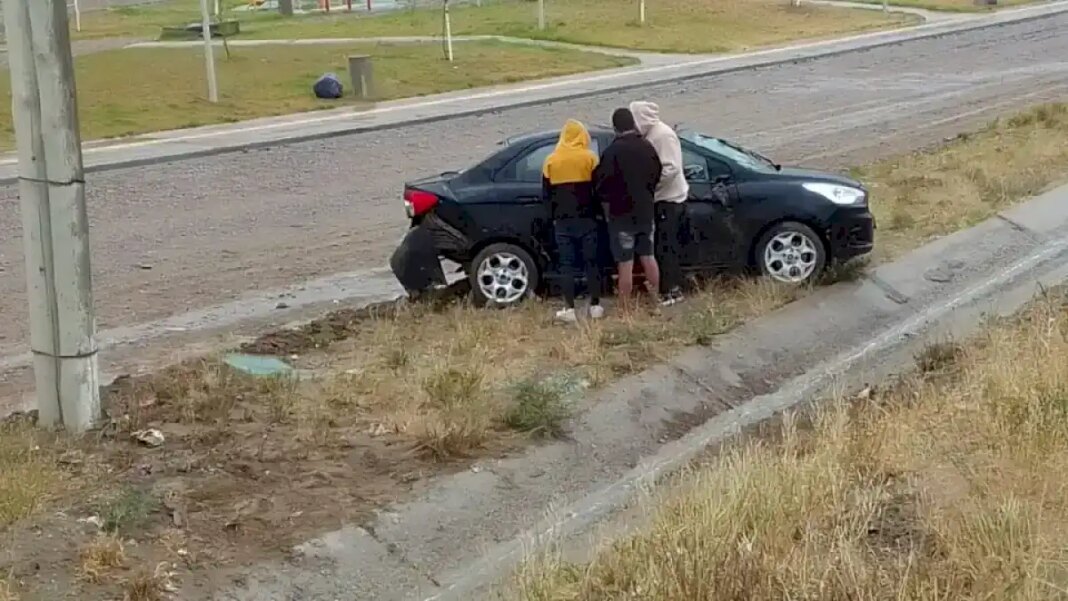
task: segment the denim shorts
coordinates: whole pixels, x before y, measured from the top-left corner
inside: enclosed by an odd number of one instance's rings
[[[608,225],[612,253],[617,263],[624,263],[633,261],[636,257],[652,256],[654,252],[654,233],[655,229],[653,223],[643,224],[638,224],[631,222],[610,221]]]

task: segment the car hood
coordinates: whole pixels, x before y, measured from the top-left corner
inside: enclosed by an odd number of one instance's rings
[[[802,181],[823,182],[864,189],[863,183],[846,176],[823,171],[801,168],[783,167],[775,174],[780,178]]]

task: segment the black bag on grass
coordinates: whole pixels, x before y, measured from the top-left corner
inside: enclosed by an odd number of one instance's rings
[[[343,86],[337,75],[333,73],[327,73],[320,77],[314,85],[313,89],[317,98],[324,99],[338,99],[343,97]]]

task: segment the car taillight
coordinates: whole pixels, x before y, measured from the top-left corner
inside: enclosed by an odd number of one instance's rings
[[[438,197],[431,193],[418,190],[407,189],[404,193],[404,200],[407,214],[411,218],[423,215],[431,210],[438,203]]]

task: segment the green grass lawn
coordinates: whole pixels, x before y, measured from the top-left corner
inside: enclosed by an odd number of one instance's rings
[[[231,47],[231,59],[220,49],[216,55],[221,99],[215,106],[207,102],[203,57],[199,49],[144,49],[109,51],[76,58],[77,83],[82,135],[85,140],[236,121],[246,119],[355,104],[353,96],[339,101],[321,101],[314,98],[310,88],[320,74],[332,71],[340,75],[348,88],[346,55],[356,53],[373,54],[377,99],[394,99],[634,64],[632,59],[560,49],[522,46],[492,42],[458,43],[453,64],[444,62],[439,44],[363,44],[295,47]],[[13,136],[8,75],[0,74],[0,100],[5,108],[0,115],[0,148],[12,148]]]
[[[822,38],[847,33],[916,23],[915,17],[864,10],[847,9],[807,4],[797,8],[782,0],[647,0],[647,25],[638,25],[638,0],[546,0],[547,29],[537,30],[537,3],[527,0],[486,1],[483,6],[457,6],[451,11],[454,34],[492,34],[655,51],[698,53],[730,52],[802,39]],[[231,16],[241,20],[243,38],[299,38],[440,35],[442,16],[437,8],[401,11],[371,17],[345,13],[284,19],[275,14],[230,11]],[[120,9],[85,17],[81,37],[121,36],[157,38],[160,26],[196,20],[196,3],[192,0],[175,0],[164,5]]]

